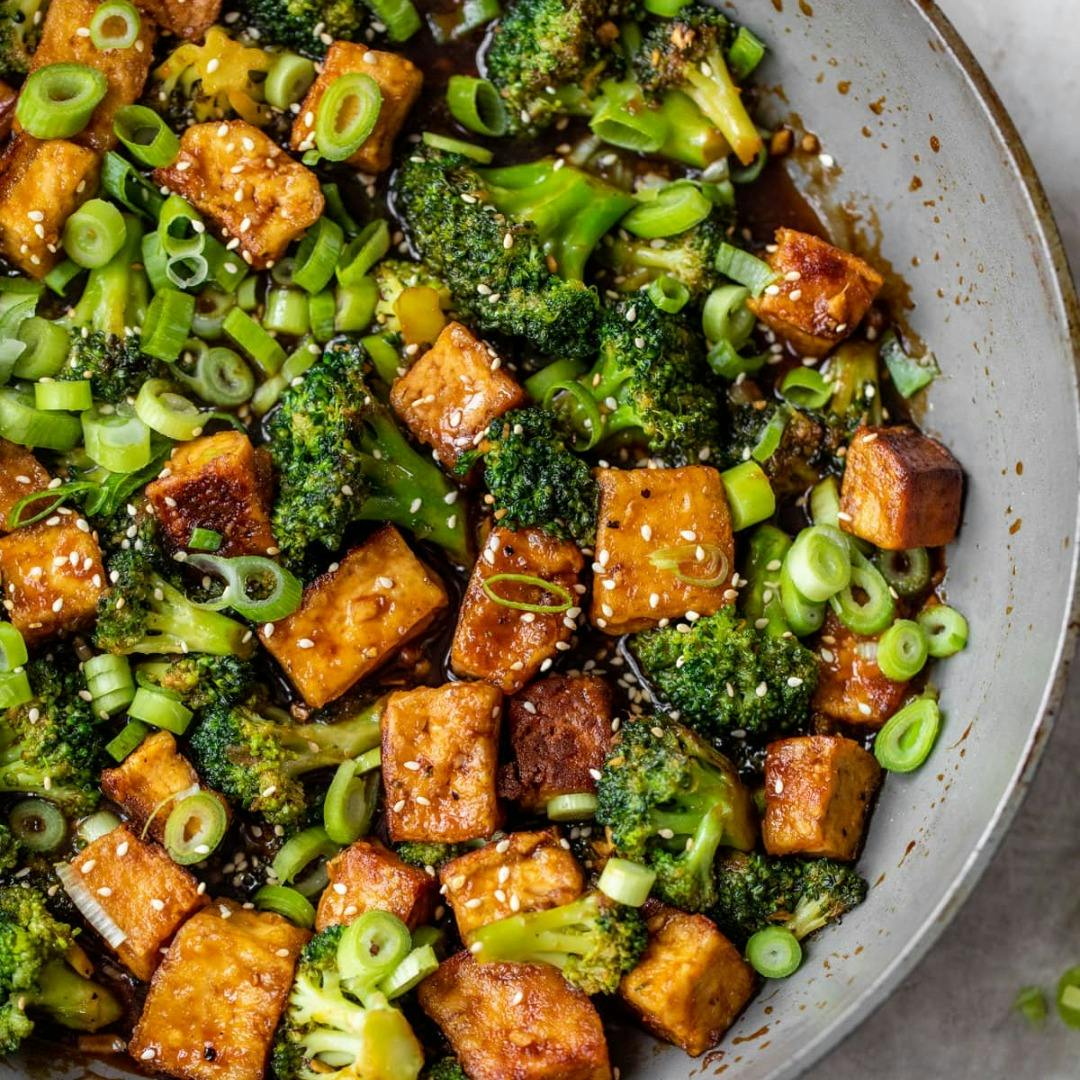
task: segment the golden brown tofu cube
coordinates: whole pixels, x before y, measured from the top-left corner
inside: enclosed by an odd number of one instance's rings
[[[737,950],[706,916],[689,914],[654,902],[647,912],[649,943],[638,964],[621,979],[619,994],[650,1032],[697,1057],[716,1044],[747,1004],[756,986],[754,971]]]
[[[478,963],[464,950],[446,961],[418,987],[418,1001],[426,1013],[440,1026],[470,1080],[609,1080],[612,1074],[602,1023],[588,996],[568,984],[553,966],[542,964]]]
[[[40,40],[31,62],[31,72],[56,63],[74,63],[99,69],[106,77],[109,86],[86,127],[73,137],[72,141],[100,153],[113,147],[118,142],[113,130],[113,119],[121,107],[134,103],[141,95],[149,71],[157,27],[151,19],[142,18],[136,41],[131,48],[99,50],[93,43],[87,31],[98,6],[98,0],[51,0],[47,8]]]
[[[502,822],[496,796],[496,774],[503,693],[486,683],[450,683],[438,688],[423,687],[390,695],[382,720],[382,775],[389,837],[394,841],[419,840],[454,842],[489,836]]]
[[[44,490],[52,478],[29,449],[0,438],[0,533],[9,532],[8,517],[15,504],[30,494]],[[30,505],[25,516],[31,516],[48,503],[43,503],[38,506]]]
[[[10,133],[14,118],[14,113],[17,100],[17,92],[0,79],[0,140],[5,140]]]
[[[600,491],[591,614],[592,622],[611,636],[655,627],[661,620],[682,618],[690,610],[702,615],[714,614],[732,599],[727,588],[688,583],[684,578],[726,581],[734,571],[734,544],[732,522],[723,483],[717,470],[704,465],[669,469],[598,469],[596,473]],[[654,561],[659,556],[679,558],[677,569],[660,568]]]
[[[55,515],[37,524],[21,528],[0,539],[0,577],[3,583],[4,606],[11,621],[31,646],[40,643],[62,632],[70,632],[84,628],[95,620],[98,598],[104,590],[104,571],[99,547],[84,519],[70,513]]]
[[[148,981],[160,962],[162,948],[186,919],[208,902],[194,877],[179,866],[157,845],[143,841],[124,824],[97,839],[70,860],[69,869],[127,938],[114,949],[120,961],[140,980]]]
[[[180,929],[155,974],[141,1014],[127,1048],[142,1068],[186,1080],[263,1080],[273,1036],[290,989],[297,957],[311,935],[278,915],[245,910],[231,900],[218,899],[186,922]]]
[[[612,742],[613,697],[611,689],[603,678],[593,675],[553,675],[530,685],[509,701],[507,726],[510,760],[501,766],[499,776],[499,794],[531,812],[542,812],[549,801],[559,795],[594,791],[597,785],[592,772],[601,768]]]
[[[908,682],[893,682],[882,673],[875,660],[859,651],[859,646],[877,641],[877,637],[867,638],[858,636],[842,625],[831,611],[827,615],[819,640],[819,680],[812,703],[814,709],[833,719],[870,730],[877,730],[900,707],[907,693]]]
[[[244,120],[196,124],[183,131],[179,156],[170,166],[154,170],[154,181],[189,200],[210,222],[222,240],[238,240],[238,256],[257,270],[268,267],[281,258],[287,247],[320,217],[325,202],[316,175],[281,150],[268,136]]]
[[[353,168],[369,174],[379,173],[389,168],[392,162],[393,144],[421,90],[423,76],[421,70],[400,54],[374,50],[364,45],[336,40],[327,51],[320,74],[308,91],[291,129],[291,148],[301,152],[315,147],[314,128],[320,102],[332,83],[345,74],[358,73],[369,75],[378,84],[382,97],[382,104],[375,124],[369,136],[346,162]]]
[[[518,832],[447,862],[440,870],[440,880],[447,900],[453,910],[459,933],[467,945],[473,930],[517,913],[545,910],[571,902],[583,894],[585,883],[581,868],[561,840],[557,828],[531,832]]]
[[[492,420],[525,403],[526,395],[517,382],[502,369],[500,360],[491,348],[458,322],[451,322],[440,333],[434,345],[393,384],[390,401],[394,409],[418,440],[432,447],[438,460],[448,467],[454,466],[462,453],[473,448]]]
[[[456,674],[484,679],[510,694],[524,686],[573,634],[574,614],[581,614],[576,587],[585,562],[574,543],[557,539],[538,529],[512,530],[496,526],[474,566],[461,606],[452,646],[451,665]],[[574,607],[550,614],[523,611],[498,604],[485,592],[484,583],[496,574],[520,574],[543,579],[562,589],[562,593],[544,591],[531,584],[502,580],[488,586],[503,599],[559,608],[569,594]]]
[[[149,13],[162,29],[173,35],[190,40],[200,39],[217,20],[222,4],[222,0],[140,0],[140,7]]]
[[[440,580],[413,554],[397,530],[388,524],[345,555],[336,569],[327,572],[306,587],[300,609],[259,632],[261,642],[277,660],[307,703],[316,708],[338,697],[404,645],[425,630],[449,602]]]
[[[432,918],[437,893],[434,879],[423,870],[407,865],[393,852],[378,842],[361,839],[350,845],[327,863],[329,882],[319,901],[316,918],[316,931],[332,925],[347,924],[359,915],[369,910],[381,910],[397,915],[411,930]]]
[[[861,842],[870,805],[881,781],[881,770],[874,756],[853,740],[838,736],[817,735],[784,739],[768,745],[766,754],[764,784],[766,807],[762,829],[765,848],[772,855],[796,854],[846,860],[853,860]]]
[[[40,141],[21,132],[12,139],[0,160],[0,253],[19,269],[33,278],[42,278],[62,259],[61,238],[66,219],[98,189],[99,157],[94,151],[65,140]]]
[[[907,426],[862,428],[854,435],[847,453],[841,493],[840,527],[886,551],[943,546],[953,541],[959,527],[964,475],[958,462],[941,443]]]
[[[754,314],[803,356],[822,357],[858,326],[884,283],[880,274],[863,260],[812,235],[781,227],[776,233],[775,249],[768,258],[769,265],[780,276],[759,298],[749,300],[747,305]]]
[[[229,430],[179,444],[172,454],[165,475],[148,484],[146,493],[169,541],[176,548],[187,548],[194,528],[206,528],[222,534],[222,543],[216,554],[225,556],[274,554],[277,550],[270,524],[272,481],[268,456],[265,450],[256,450],[245,433]]]

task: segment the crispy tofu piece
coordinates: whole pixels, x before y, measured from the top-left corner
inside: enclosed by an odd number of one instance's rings
[[[765,809],[762,831],[765,848],[772,855],[796,854],[846,860],[854,859],[861,842],[870,805],[881,781],[881,769],[873,755],[853,740],[838,736],[814,735],[780,740],[767,746],[764,775]]]
[[[270,523],[272,483],[270,462],[266,450],[254,448],[246,434],[234,429],[180,443],[173,452],[168,465],[168,475],[154,480],[145,490],[167,538],[175,548],[187,548],[193,529],[200,527],[213,530],[223,535],[222,543],[216,554],[227,557],[247,554],[263,555],[277,551]]]
[[[907,693],[908,682],[893,682],[882,673],[875,660],[859,654],[858,645],[877,641],[877,637],[867,638],[858,636],[848,629],[829,611],[822,629],[819,650],[819,680],[812,703],[814,709],[833,719],[868,730],[877,730],[901,705]]]
[[[595,559],[601,570],[595,574],[590,620],[611,636],[652,628],[665,619],[677,619],[692,610],[703,616],[715,613],[731,600],[725,598],[726,589],[685,583],[675,572],[655,566],[649,559],[654,553],[676,551],[686,559],[680,565],[684,576],[711,579],[719,575],[727,578],[734,570],[734,544],[732,522],[723,485],[718,471],[705,465],[668,469],[597,469],[596,473],[600,491]]]
[[[423,632],[448,604],[447,594],[438,578],[413,554],[395,527],[387,525],[345,555],[336,570],[329,571],[307,586],[299,610],[258,633],[263,644],[279,662],[308,705],[319,707],[338,697],[407,642]]]
[[[384,171],[392,165],[393,144],[421,90],[423,75],[419,68],[400,54],[374,50],[363,44],[335,41],[327,51],[320,74],[310,88],[292,126],[290,146],[295,151],[305,151],[315,146],[314,128],[320,102],[332,83],[345,74],[360,73],[369,75],[378,84],[382,97],[382,103],[377,120],[368,138],[345,163],[369,175]]]
[[[392,841],[419,840],[454,842],[489,836],[502,822],[496,795],[496,774],[503,693],[486,683],[449,683],[437,688],[423,687],[390,695],[382,720],[382,774],[388,833]]]
[[[882,276],[865,261],[812,235],[785,228],[776,230],[775,249],[768,258],[769,265],[781,277],[758,298],[749,300],[746,304],[755,315],[804,356],[823,357],[858,326],[884,283]]]
[[[50,475],[30,450],[4,439],[0,439],[0,534],[8,532],[8,516],[15,504],[28,495],[45,489],[51,480]],[[40,507],[30,507],[30,515]]]
[[[246,910],[231,900],[219,899],[190,919],[180,929],[155,974],[141,1015],[127,1047],[139,1066],[185,1080],[263,1080],[273,1036],[290,989],[296,961],[310,934],[275,914]]]
[[[473,448],[478,437],[486,431],[491,421],[526,402],[525,392],[512,376],[506,373],[494,351],[459,322],[451,322],[440,333],[434,345],[393,384],[390,400],[394,409],[418,440],[432,447],[438,460],[448,467],[454,466],[462,453]]]
[[[501,766],[499,774],[499,795],[516,802],[523,810],[541,813],[549,801],[559,795],[595,791],[597,785],[591,771],[601,768],[612,741],[613,697],[611,689],[603,678],[593,675],[553,675],[529,685],[509,702],[507,725],[510,759]]]
[[[495,574],[523,574],[543,579],[569,592],[576,607],[578,600],[575,590],[585,561],[574,543],[557,539],[539,529],[512,530],[496,526],[475,564],[460,608],[451,651],[451,665],[456,674],[487,680],[509,694],[521,689],[539,670],[544,661],[555,656],[561,644],[573,636],[566,611],[550,614],[528,613],[498,604],[486,594],[483,583]],[[556,606],[566,601],[563,594],[541,591],[535,586],[501,579],[490,588],[505,599]]]
[[[56,63],[74,63],[97,68],[107,77],[108,88],[86,127],[72,138],[73,142],[99,153],[115,147],[117,140],[113,130],[113,119],[120,108],[136,102],[141,95],[149,71],[156,34],[156,25],[152,19],[142,19],[138,37],[132,48],[99,50],[85,32],[98,6],[98,0],[51,0],[47,7],[40,40],[32,59],[31,72]]]
[[[159,842],[163,841],[166,820],[172,807],[170,798],[191,792],[195,787],[215,795],[229,814],[230,809],[226,800],[217,793],[201,785],[197,772],[178,750],[175,738],[168,731],[158,731],[147,737],[118,767],[102,770],[101,787],[105,796],[120,806],[140,835],[148,834]]]
[[[14,120],[14,112],[17,100],[17,92],[0,79],[0,140],[5,140],[10,133]]]
[[[59,140],[39,141],[23,132],[12,138],[0,160],[0,253],[19,269],[33,278],[41,279],[62,259],[61,236],[66,219],[97,190],[100,158],[94,151],[70,141]]]
[[[436,972],[419,985],[418,997],[421,1007],[442,1030],[470,1080],[611,1080],[611,1066],[601,1021],[589,997],[568,984],[554,967],[544,964],[477,963],[468,951],[462,951],[442,963]]]
[[[124,824],[94,841],[70,860],[69,867],[107,914],[128,937],[114,950],[121,963],[140,980],[149,981],[160,961],[162,949],[183,922],[207,903],[207,898],[199,891],[196,879],[172,860],[160,846],[142,840]]]
[[[84,628],[95,619],[98,599],[104,590],[104,571],[99,547],[84,519],[73,514],[58,514],[42,522],[16,530],[0,539],[0,577],[3,583],[4,606],[10,620],[30,645],[38,644],[62,632],[71,632]],[[85,532],[76,523],[82,522]]]
[[[757,985],[754,973],[739,951],[705,915],[687,913],[652,901],[646,911],[649,942],[639,962],[620,982],[619,995],[652,1034],[674,1044],[696,1057],[714,1046],[748,1003]]]
[[[243,120],[195,124],[183,131],[179,156],[170,166],[154,170],[154,181],[189,200],[208,219],[221,239],[237,238],[239,256],[254,269],[262,269],[272,265],[283,256],[287,247],[321,216],[325,201],[315,174],[282,151],[265,133]]]
[[[454,913],[459,933],[466,944],[470,943],[472,931],[514,914],[545,910],[571,902],[581,896],[585,886],[583,871],[569,850],[561,845],[558,829],[551,828],[532,832],[519,832],[448,861],[439,871],[444,894]]]
[[[327,863],[329,886],[322,892],[316,915],[316,930],[320,931],[328,926],[348,923],[367,910],[383,910],[396,915],[411,929],[431,920],[437,896],[434,879],[423,870],[407,865],[395,853],[376,841],[361,839],[346,848]]]
[[[217,21],[222,4],[221,0],[139,0],[139,5],[144,11],[148,12],[162,29],[170,34],[190,40],[196,40],[202,38],[206,31]]]
[[[861,428],[852,439],[847,453],[841,493],[840,527],[888,551],[943,546],[953,541],[959,528],[963,487],[963,471],[954,457],[942,444],[908,426]]]

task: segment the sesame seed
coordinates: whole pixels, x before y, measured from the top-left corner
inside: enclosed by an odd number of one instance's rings
[[[427,797],[420,795],[415,797],[416,804],[423,806],[429,806],[431,805],[430,801]]]
[[[675,836],[673,830],[669,828],[662,828],[658,830],[657,835],[664,839],[671,839]]]
[[[97,889],[97,895],[98,895],[104,898],[109,898],[112,894],[112,889],[106,886],[104,886]]]
[[[521,1004],[524,998],[524,992],[519,988],[509,1000],[509,1006],[514,1007]]]
[[[164,910],[165,902],[158,898],[152,898],[150,901],[150,905],[154,910],[159,912]]]
[[[399,799],[393,804],[392,808],[395,813],[400,813],[404,808],[406,803],[405,799]]]
[[[311,638],[300,638],[297,644],[300,649],[308,649],[313,648],[315,643]]]
[[[463,906],[467,909],[472,910],[478,908],[483,903],[482,898],[474,897],[466,901]]]
[[[345,895],[347,891],[347,888],[345,884],[341,882],[335,882],[332,887],[334,892],[338,895]]]

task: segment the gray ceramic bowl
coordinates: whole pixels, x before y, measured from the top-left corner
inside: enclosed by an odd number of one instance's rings
[[[970,479],[963,530],[949,562],[948,597],[972,619],[968,652],[938,670],[947,724],[930,764],[910,777],[890,777],[875,813],[862,867],[873,886],[868,901],[841,924],[815,938],[798,976],[765,990],[715,1052],[695,1062],[632,1031],[614,1033],[610,1043],[623,1076],[668,1080],[719,1073],[744,1080],[795,1076],[872,1012],[935,940],[975,883],[1022,797],[1049,726],[1071,642],[1075,613],[1080,445],[1075,345],[1080,316],[1054,225],[1024,149],[983,74],[945,19],[927,0],[842,0],[830,3],[804,0],[742,0],[727,6],[769,41],[771,52],[760,79],[777,87],[770,100],[779,120],[797,113],[837,165],[808,186],[849,211],[838,237],[897,270],[910,290],[909,324],[934,348],[945,374],[932,388],[924,425],[955,449]],[[0,1063],[0,1076],[88,1075],[89,1069],[53,1059],[46,1049],[20,1062]],[[116,1068],[97,1063],[92,1074],[117,1076]]]

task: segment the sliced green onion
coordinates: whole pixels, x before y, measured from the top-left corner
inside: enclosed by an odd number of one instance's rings
[[[182,735],[186,732],[194,713],[171,695],[162,691],[146,687],[138,687],[128,711],[130,717],[177,735]]]
[[[154,110],[141,105],[127,105],[118,110],[113,121],[113,129],[117,137],[136,160],[147,167],[160,168],[170,165],[179,154],[180,144],[177,136]]]
[[[42,67],[30,74],[23,83],[16,105],[16,117],[20,125],[31,135],[40,139],[68,139],[84,129],[108,90],[108,81],[104,73],[94,67],[73,63],[58,63]]]
[[[509,126],[505,103],[493,83],[486,79],[464,75],[452,75],[449,80],[446,93],[447,104],[453,118],[471,132],[490,137],[501,137],[507,133]]]
[[[1080,1028],[1080,965],[1066,970],[1060,978],[1057,989],[1056,1002],[1059,1015],[1063,1022],[1071,1028]]]
[[[736,350],[746,343],[755,325],[755,318],[745,304],[750,294],[747,288],[737,285],[723,285],[712,290],[702,307],[702,328],[709,342],[729,342]]]
[[[840,496],[838,481],[833,475],[825,478],[812,488],[809,502],[811,518],[815,525],[827,525],[839,529]]]
[[[264,83],[264,95],[268,104],[279,110],[286,110],[293,104],[301,101],[316,78],[315,64],[310,59],[293,53],[285,52],[277,55]]]
[[[340,846],[331,840],[322,826],[313,826],[301,831],[287,840],[274,857],[271,866],[274,875],[281,884],[289,885],[314,861],[321,858],[328,858],[340,851]]]
[[[574,425],[582,435],[575,443],[573,448],[579,452],[586,452],[596,447],[602,439],[606,428],[606,420],[600,411],[599,406],[586,387],[576,380],[566,380],[553,383],[548,386],[542,403],[545,409],[551,408],[553,401],[557,394],[564,393],[570,400],[568,410],[573,420]]]
[[[925,609],[916,617],[927,638],[929,655],[935,659],[946,658],[964,649],[967,643],[969,630],[967,621],[964,616],[950,606],[940,604]]]
[[[246,362],[232,349],[222,346],[208,349],[200,348],[193,373],[189,374],[179,370],[173,370],[177,377],[208,403],[220,406],[237,406],[250,399],[255,388],[255,377]]]
[[[121,763],[140,745],[153,729],[148,725],[138,720],[130,720],[123,729],[110,741],[105,745],[105,750],[116,762]]]
[[[789,419],[789,411],[783,408],[776,408],[751,451],[751,458],[760,463],[769,461],[779,448],[783,438]]]
[[[792,581],[802,596],[813,602],[824,602],[847,587],[852,577],[850,548],[846,538],[837,528],[825,525],[817,525],[801,530],[784,560]]]
[[[736,81],[741,83],[756,69],[764,58],[766,51],[766,46],[756,35],[744,26],[740,26],[727,52],[727,61],[731,74]]]
[[[167,362],[175,361],[179,356],[190,333],[194,315],[195,298],[173,288],[165,287],[156,292],[147,309],[142,328],[141,349],[148,355]]]
[[[345,247],[340,256],[336,270],[337,279],[340,284],[348,286],[358,284],[379,260],[388,253],[390,245],[390,230],[386,220],[380,218],[371,222]]]
[[[236,299],[237,305],[243,312],[251,313],[259,307],[257,288],[261,280],[254,275],[245,279],[236,291]]]
[[[558,384],[577,379],[584,371],[584,365],[573,359],[559,359],[548,364],[525,380],[524,387],[533,400],[541,403],[548,399],[549,390]]]
[[[137,172],[132,164],[113,150],[105,154],[102,164],[101,185],[103,192],[133,212],[156,220],[165,201],[159,189]]]
[[[775,282],[779,276],[767,263],[746,251],[725,242],[720,245],[716,259],[715,266],[719,273],[748,289],[755,298],[760,296],[766,287]]]
[[[880,637],[876,650],[876,662],[883,674],[892,681],[905,682],[915,677],[925,665],[928,656],[927,635],[917,622],[905,619],[895,621]]]
[[[324,344],[332,338],[335,332],[336,299],[333,290],[328,289],[308,297],[308,315],[311,334],[315,341]]]
[[[79,839],[83,845],[88,845],[113,831],[120,826],[121,822],[118,816],[109,810],[100,810],[81,820],[77,826],[76,831]]]
[[[113,407],[105,406],[88,409],[81,414],[81,427],[87,455],[97,464],[113,473],[131,473],[144,467],[150,462],[152,454],[150,429],[127,405]]]
[[[421,948],[425,945],[429,945],[434,949],[441,947],[446,941],[446,932],[438,927],[430,925],[423,925],[415,929],[412,933],[412,940],[414,948]]]
[[[44,278],[44,282],[49,289],[61,297],[65,296],[68,285],[82,272],[82,268],[69,259],[65,259],[50,271]]]
[[[886,365],[891,379],[898,393],[907,400],[919,391],[927,386],[941,373],[933,353],[929,353],[918,359],[911,356],[905,351],[895,332],[889,329],[882,338],[879,355]]]
[[[904,551],[878,551],[874,557],[874,563],[890,585],[900,597],[909,597],[917,595],[926,589],[930,581],[931,571],[930,557],[925,548],[915,548]]]
[[[202,254],[209,266],[209,277],[220,289],[227,293],[235,293],[243,281],[248,279],[247,265],[216,238],[207,234]]]
[[[364,0],[365,5],[372,10],[379,21],[385,26],[389,40],[393,42],[404,42],[421,29],[423,24],[412,0]]]
[[[432,944],[420,944],[409,953],[394,969],[389,975],[379,982],[378,988],[389,1000],[393,1000],[409,992],[439,968],[439,961]]]
[[[690,292],[686,285],[669,275],[663,274],[650,283],[647,290],[649,296],[655,306],[664,313],[675,314],[682,310],[690,300]]]
[[[648,898],[656,876],[655,871],[636,862],[613,856],[607,860],[597,883],[597,888],[615,902],[630,907],[641,907]]]
[[[333,277],[338,260],[345,243],[343,227],[324,215],[306,233],[297,251],[292,276],[294,283],[313,295],[325,289]]]
[[[8,672],[0,673],[0,709],[8,709],[24,704],[34,698],[25,669]]]
[[[659,188],[647,188],[637,194],[637,205],[620,220],[620,226],[635,235],[644,239],[652,239],[673,236],[693,228],[708,217],[712,210],[712,204],[693,181],[679,180]]]
[[[9,622],[0,622],[0,673],[7,673],[12,672],[26,664],[28,659],[28,653],[24,638],[20,631]]]
[[[786,558],[780,572],[780,592],[781,604],[785,619],[792,632],[797,636],[802,637],[815,632],[820,629],[824,622],[826,609],[825,602],[812,602],[801,594],[792,581]]]
[[[193,289],[205,283],[210,273],[209,263],[203,255],[199,254],[168,257],[165,263],[165,276],[170,285],[183,290]]]
[[[382,94],[379,85],[372,76],[358,72],[348,72],[333,80],[319,102],[315,124],[315,143],[322,158],[337,162],[347,160],[360,148],[370,135],[378,119],[382,105]]]
[[[238,306],[230,310],[223,323],[223,328],[226,334],[257,367],[263,374],[272,375],[280,369],[286,358],[284,349],[259,323]]]
[[[732,184],[746,185],[756,182],[760,177],[770,157],[768,144],[762,142],[755,158],[749,165],[733,168],[730,172],[730,180]]]
[[[489,164],[493,161],[494,155],[492,151],[472,143],[432,132],[424,131],[421,136],[423,144],[445,152],[459,154],[481,164]]]
[[[8,819],[12,834],[21,846],[33,853],[45,853],[56,849],[63,843],[67,835],[67,823],[63,814],[56,805],[42,798],[27,798],[18,802],[12,807]]]
[[[798,939],[791,931],[783,927],[776,926],[765,928],[753,934],[747,942],[746,949],[747,959],[756,972],[764,978],[773,979],[782,979],[790,976],[798,969],[802,961],[802,950]]]
[[[158,223],[158,233],[163,250],[168,256],[179,257],[201,254],[206,243],[207,236],[201,217],[191,204],[179,195],[170,195],[163,204]]]
[[[303,929],[313,929],[315,921],[315,910],[311,903],[298,891],[287,886],[265,885],[258,889],[251,899],[259,911],[267,911],[280,915]]]
[[[489,576],[482,581],[482,588],[486,596],[496,604],[510,609],[542,614],[562,614],[575,604],[575,598],[569,589],[534,575],[500,572]],[[550,605],[508,599],[500,596],[494,591],[494,585],[503,581],[535,588],[558,597],[556,603]]]
[[[278,373],[265,381],[255,392],[251,399],[251,406],[256,415],[262,416],[272,408],[286,387],[294,380],[301,377],[315,362],[321,354],[321,350],[316,346],[313,350],[311,341],[305,339],[289,356]]]
[[[343,198],[338,183],[328,182],[322,185],[325,202],[325,214],[337,223],[343,229],[345,236],[351,239],[361,231],[360,227],[350,213]]]
[[[97,7],[89,25],[91,43],[99,50],[126,49],[131,48],[137,41],[141,26],[141,18],[134,6],[126,0],[106,0]]]
[[[721,473],[731,515],[734,530],[738,531],[765,520],[772,516],[776,507],[775,496],[767,476],[757,462],[751,460],[739,464]]]
[[[590,820],[595,817],[598,801],[594,794],[584,792],[559,795],[548,801],[546,808],[546,813],[549,820],[558,822]]]
[[[292,614],[300,605],[304,588],[296,577],[273,560],[263,556],[240,556],[229,558],[213,555],[199,554],[190,556],[186,561],[188,565],[221,577],[227,582],[224,592],[207,606],[216,609],[227,606],[246,618],[259,622],[273,622]],[[265,594],[260,599],[251,596],[252,587]]]
[[[173,283],[167,271],[169,259],[162,248],[158,231],[153,231],[144,234],[141,241],[141,251],[144,268],[153,292],[157,293],[171,286]]]
[[[41,381],[34,384],[35,406],[39,409],[50,411],[61,411],[80,412],[92,407],[93,399],[90,380],[81,379],[66,381]]]
[[[24,385],[0,388],[0,436],[18,444],[32,448],[44,448],[63,452],[73,449],[82,439],[82,427],[78,417],[63,413],[39,410],[35,407],[33,392]]]
[[[850,584],[840,592],[829,598],[829,604],[843,625],[860,636],[872,636],[881,632],[894,620],[895,604],[887,583],[879,571],[856,549],[851,547],[851,573]],[[853,591],[857,587],[866,599],[858,599]]]
[[[213,286],[208,286],[197,295],[192,324],[192,332],[202,340],[218,340],[223,332],[222,325],[227,314],[236,304],[236,297]]]
[[[359,280],[356,284],[338,286],[335,297],[335,331],[340,332],[358,332],[368,329],[373,319],[378,299],[378,290],[374,279],[369,277]]]
[[[649,13],[664,18],[672,18],[678,15],[692,0],[644,0],[644,9]]]
[[[291,336],[301,336],[309,330],[307,294],[297,289],[276,287],[268,290],[262,322],[263,328],[272,333],[281,333]]]
[[[18,276],[14,277],[0,277],[0,297],[5,296],[10,297],[14,296],[40,298],[44,290],[43,283]]]
[[[63,246],[69,257],[79,266],[92,269],[104,266],[122,249],[126,239],[126,224],[123,216],[115,206],[101,199],[93,198],[82,204],[66,221],[63,232]]]
[[[180,865],[190,865],[204,861],[220,844],[225,835],[228,825],[228,815],[220,797],[208,792],[199,792],[185,797],[172,808],[165,825],[164,845],[171,858]]]
[[[873,750],[880,765],[888,771],[902,773],[914,771],[926,761],[936,741],[940,727],[941,715],[937,702],[931,696],[923,696],[907,704],[890,718],[876,735]]]
[[[780,392],[787,401],[799,408],[814,410],[823,408],[832,397],[832,388],[818,370],[800,366],[787,372],[781,383]]]
[[[85,661],[82,667],[88,690],[92,696],[94,710],[97,715],[112,716],[127,708],[135,696],[135,685],[129,661],[125,655],[102,654]]]
[[[650,564],[660,570],[672,572],[679,581],[695,587],[716,588],[728,582],[731,567],[726,553],[718,544],[696,543],[692,542],[653,551],[648,556]]]
[[[791,546],[791,539],[781,530],[772,525],[764,524],[755,529],[749,538],[745,575],[748,584],[741,592],[739,603],[744,614],[757,628],[766,630],[770,637],[784,636],[789,630],[781,602],[779,573],[787,552]]]
[[[379,787],[379,772],[370,771],[362,775],[358,774],[356,762],[346,761],[339,766],[327,791],[323,807],[324,828],[331,839],[344,845],[350,844],[369,831],[375,811]]]
[[[62,368],[67,358],[70,346],[70,335],[62,325],[38,316],[34,316],[24,320],[19,326],[16,337],[27,347],[16,360],[12,373],[16,378],[32,380],[56,375]]]
[[[411,947],[411,938],[407,927],[398,917],[386,911],[370,910],[365,912],[347,926],[339,941],[337,951],[337,968],[343,980],[354,980],[360,986],[371,986],[392,972],[407,956]]]
[[[661,152],[668,137],[670,124],[661,111],[649,107],[638,85],[631,81],[608,80],[601,85],[602,96],[589,121],[589,125],[594,134],[606,143],[641,154],[652,154]]]

